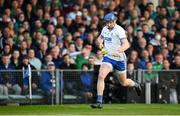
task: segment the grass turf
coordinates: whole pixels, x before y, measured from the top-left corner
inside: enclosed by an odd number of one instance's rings
[[[165,104],[152,104],[148,105],[144,104],[105,104],[103,105],[103,109],[91,109],[89,105],[85,104],[74,104],[68,105],[70,104],[66,105],[53,105],[55,106],[47,105],[37,105],[17,106],[0,106],[0,115],[180,115],[180,103],[179,105]]]

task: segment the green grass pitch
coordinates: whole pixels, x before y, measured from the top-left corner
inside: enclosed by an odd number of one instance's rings
[[[105,104],[103,105],[103,109],[91,109],[89,105],[87,104],[68,104],[66,105],[53,105],[55,106],[49,105],[35,105],[15,106],[0,106],[0,115],[70,115],[68,116],[77,115],[83,116],[92,115],[116,115],[180,115],[180,104],[176,105],[168,104],[148,104],[150,105],[144,104]]]

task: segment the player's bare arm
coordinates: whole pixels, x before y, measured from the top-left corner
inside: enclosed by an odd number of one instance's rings
[[[123,45],[111,54],[116,57],[119,56],[121,55],[119,54],[127,50],[130,46],[130,45],[127,39],[126,38],[122,38],[124,39],[121,39],[122,44]]]
[[[100,49],[102,49],[104,47],[103,44],[103,37],[100,35],[97,39],[96,41],[99,48]]]

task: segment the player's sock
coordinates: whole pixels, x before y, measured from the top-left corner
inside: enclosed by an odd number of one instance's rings
[[[103,96],[102,95],[98,95],[97,98],[97,102],[103,103],[102,102]]]

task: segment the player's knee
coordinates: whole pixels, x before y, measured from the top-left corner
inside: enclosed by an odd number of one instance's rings
[[[98,76],[98,78],[104,80],[105,79],[105,75],[100,73]]]

